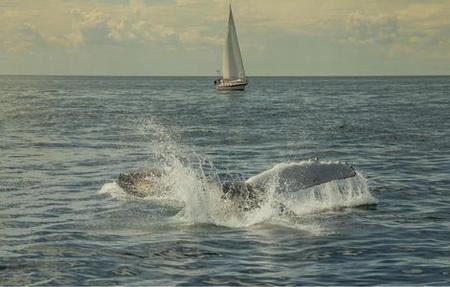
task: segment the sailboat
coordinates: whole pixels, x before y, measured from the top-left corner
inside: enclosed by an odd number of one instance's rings
[[[222,77],[215,80],[214,83],[218,90],[244,90],[246,85],[249,83],[246,77],[238,40],[236,28],[234,22],[231,5],[230,3],[229,10],[229,15],[228,20],[227,31],[225,37],[223,56],[223,72]]]

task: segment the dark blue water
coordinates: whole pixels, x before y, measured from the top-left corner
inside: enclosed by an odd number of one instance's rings
[[[382,284],[405,285],[450,285],[450,77],[266,78],[251,78],[247,91],[226,94],[215,91],[210,78],[94,77],[36,77],[0,76],[0,285],[247,285],[369,285]],[[236,172],[248,177],[282,162],[299,161],[313,157],[350,162],[367,179],[370,192],[378,201],[377,206],[344,208],[329,201],[326,208],[306,209],[301,213],[283,217],[263,213],[241,221],[231,221],[234,215],[221,212],[219,221],[215,212],[220,206],[196,198],[195,180],[184,173],[172,178],[195,204],[196,215],[188,220],[180,215],[180,207],[171,203],[117,196],[111,185],[120,173],[134,168],[156,165],[160,156],[159,152],[177,158],[184,171],[198,172],[201,160],[212,163],[218,172]]]

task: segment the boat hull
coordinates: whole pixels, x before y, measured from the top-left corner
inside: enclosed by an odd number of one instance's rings
[[[216,87],[217,90],[222,91],[243,91],[248,83],[249,82],[244,82],[240,81],[238,82],[232,82],[216,83],[215,87]]]

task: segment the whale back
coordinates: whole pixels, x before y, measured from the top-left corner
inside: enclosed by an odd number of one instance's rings
[[[315,160],[309,160],[295,163],[282,163],[276,165],[272,168],[248,179],[246,183],[260,190],[266,190],[272,187],[278,192],[294,192],[329,182],[349,178],[355,176],[356,173],[353,167],[343,162],[330,162]]]

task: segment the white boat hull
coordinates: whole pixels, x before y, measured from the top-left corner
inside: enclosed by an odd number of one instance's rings
[[[216,82],[216,84],[215,85],[217,90],[224,91],[243,91],[248,83],[247,81],[238,80],[236,81],[228,81]]]

